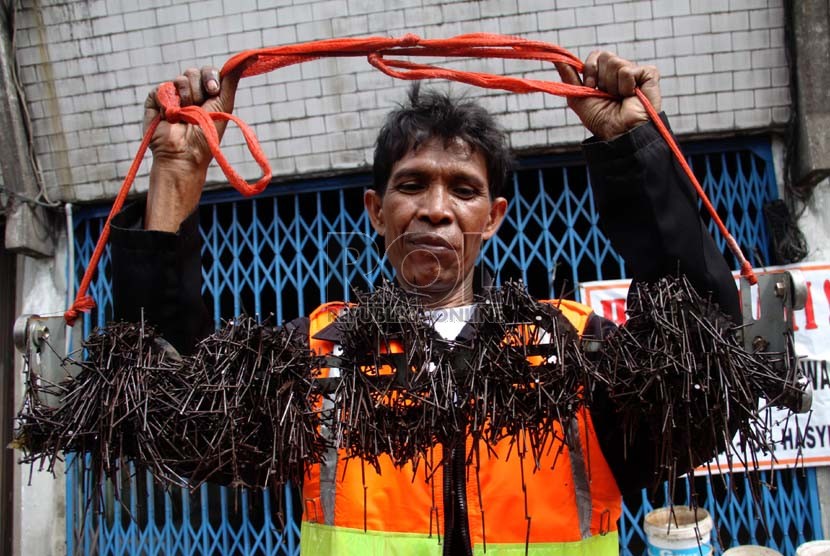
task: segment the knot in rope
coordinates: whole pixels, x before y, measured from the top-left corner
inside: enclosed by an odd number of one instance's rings
[[[559,46],[539,41],[486,33],[467,34],[445,39],[424,39],[410,33],[398,38],[375,37],[334,39],[245,51],[230,58],[220,72],[221,77],[238,70],[241,77],[250,77],[288,66],[324,57],[348,57],[365,56],[370,64],[386,74],[399,79],[412,80],[442,78],[481,87],[506,90],[517,93],[542,92],[559,96],[584,98],[589,97],[614,98],[606,92],[579,85],[457,70],[401,60],[387,59],[384,55],[524,59],[567,64],[580,72],[584,64],[573,54]],[[162,110],[145,131],[145,136],[110,212],[79,287],[75,302],[65,314],[65,321],[72,326],[81,311],[90,311],[95,303],[86,293],[109,236],[111,220],[121,209],[152,137],[163,116],[171,124],[183,122],[199,127],[204,135],[211,153],[232,186],[245,196],[255,195],[265,189],[272,179],[270,165],[251,128],[236,116],[221,112],[209,112],[201,106],[182,106],[174,84],[168,81],[158,87],[157,98]],[[672,136],[643,92],[638,88],[635,92],[658,130],[671,149],[739,263],[742,275],[752,284],[758,283],[751,266],[711,204]],[[263,176],[253,184],[247,182],[228,162],[219,146],[220,139],[214,121],[232,121],[237,124],[253,157],[262,170]]]

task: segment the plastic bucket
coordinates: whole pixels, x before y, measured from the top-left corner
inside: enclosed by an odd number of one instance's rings
[[[757,545],[745,545],[731,548],[723,552],[723,556],[783,556],[780,552],[770,548]]]
[[[805,543],[797,547],[796,552],[796,556],[826,556],[830,555],[830,541],[826,540],[819,540]]]
[[[644,519],[644,529],[647,534],[648,556],[708,556],[713,553],[710,538],[713,522],[707,511],[702,508],[693,509],[687,506],[674,506],[673,511],[669,508],[660,508],[649,513]]]

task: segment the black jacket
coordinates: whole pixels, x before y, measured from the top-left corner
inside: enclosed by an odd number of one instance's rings
[[[693,189],[653,124],[648,123],[608,142],[591,139],[583,145],[596,206],[600,214],[600,227],[626,262],[629,273],[635,281],[654,281],[666,275],[685,274],[700,292],[710,292],[723,309],[737,324],[741,319],[737,292],[729,269],[714,241],[699,218],[697,202]],[[156,325],[167,340],[183,353],[190,352],[198,340],[212,332],[214,323],[201,298],[201,270],[198,214],[194,213],[182,225],[177,234],[141,230],[144,206],[135,203],[117,215],[113,221],[111,240],[113,267],[113,290],[116,319],[138,322],[143,307],[145,319]],[[654,440],[643,434],[624,452],[620,423],[603,392],[596,392],[592,401],[591,413],[604,454],[623,493],[634,492],[650,482],[654,474],[650,445]],[[612,322],[593,314],[585,333],[602,338],[615,326]]]

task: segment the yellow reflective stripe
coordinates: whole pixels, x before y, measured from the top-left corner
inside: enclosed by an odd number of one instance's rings
[[[374,531],[365,532],[359,529],[329,526],[322,524],[303,521],[301,528],[301,556],[345,555],[364,556],[415,556],[442,555],[442,547],[436,535],[430,536],[426,534]],[[615,556],[619,554],[619,541],[617,532],[611,532],[603,536],[593,536],[581,541],[554,543],[532,543],[527,548],[527,555],[534,556]],[[486,553],[482,544],[474,547],[474,554],[484,556],[524,556],[526,551],[525,543],[488,543]]]
[[[331,526],[303,521],[301,528],[300,547],[302,556],[350,555],[359,556],[386,556],[433,555],[438,556],[442,555],[442,546],[439,542],[437,535],[430,536],[426,534],[374,531]]]
[[[532,543],[526,548],[525,543],[487,543],[485,554],[483,545],[475,545],[473,552],[475,556],[526,556],[578,556],[617,556],[619,552],[619,541],[617,532],[609,532],[608,534],[589,537],[580,541],[553,543]]]

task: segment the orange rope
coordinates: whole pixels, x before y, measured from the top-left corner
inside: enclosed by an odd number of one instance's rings
[[[566,97],[589,97],[614,98],[607,93],[593,88],[562,83],[456,70],[394,59],[387,59],[386,55],[407,56],[459,57],[522,59],[568,64],[581,73],[584,64],[576,56],[561,47],[544,42],[491,34],[480,33],[457,36],[447,39],[422,39],[412,33],[396,39],[380,37],[331,39],[299,44],[244,51],[230,58],[221,69],[220,76],[242,67],[241,77],[254,76],[287,66],[325,57],[348,57],[365,56],[370,64],[386,74],[399,79],[412,80],[442,78],[481,87],[506,90],[518,93],[541,92]],[[183,121],[201,127],[211,152],[231,185],[245,196],[255,195],[265,189],[272,177],[269,163],[252,130],[242,120],[230,114],[207,111],[200,106],[182,107],[173,82],[165,82],[159,88],[157,97],[165,118],[172,123]],[[74,303],[64,316],[67,323],[71,326],[81,313],[93,309],[94,302],[87,292],[92,277],[108,240],[111,220],[121,209],[134,180],[153,133],[161,118],[160,114],[151,123],[113,205],[79,287]],[[741,273],[753,284],[757,282],[751,267],[705,194],[673,138],[642,91],[636,88],[636,94],[689,178],[741,267]],[[236,172],[224,156],[219,145],[219,137],[213,122],[219,120],[232,121],[240,127],[251,154],[263,171],[263,177],[252,185]]]

